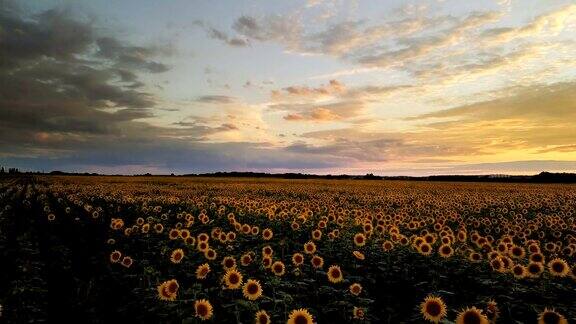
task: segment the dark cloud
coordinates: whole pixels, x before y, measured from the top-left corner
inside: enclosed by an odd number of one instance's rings
[[[154,73],[166,71],[166,65],[149,60],[160,51],[154,48],[131,46],[114,37],[98,35],[97,28],[91,20],[83,18],[66,9],[51,9],[38,14],[26,14],[11,2],[1,1],[0,6],[0,129],[0,157],[31,156],[50,156],[56,152],[73,152],[126,139],[135,140],[155,127],[136,120],[153,116],[151,109],[156,106],[156,99],[148,93],[138,90],[145,85],[139,81],[138,74],[143,72]],[[159,129],[159,134],[168,133],[168,130]]]
[[[214,27],[203,21],[198,20],[194,22],[194,25],[203,28],[208,36],[209,37],[223,42],[228,45],[236,47],[243,47],[250,46],[250,42],[246,39],[241,38],[237,37],[231,37],[225,32]]]
[[[123,45],[118,39],[111,37],[101,37],[96,40],[96,43],[99,49],[97,55],[112,61],[119,67],[133,69],[138,69],[153,73],[160,73],[168,71],[169,69],[167,65],[149,60],[149,58],[156,55],[160,50],[156,48],[149,47],[131,46]]]
[[[218,104],[227,104],[232,103],[236,101],[237,100],[233,97],[222,95],[204,95],[206,96],[201,96],[195,99],[195,101],[203,103]]]

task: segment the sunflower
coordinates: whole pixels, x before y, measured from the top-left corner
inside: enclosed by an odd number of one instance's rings
[[[307,254],[314,254],[316,251],[316,244],[314,242],[310,241],[304,244],[304,252]]]
[[[294,253],[292,257],[292,263],[297,267],[303,264],[304,260],[304,256],[300,253]]]
[[[168,281],[166,281],[161,284],[157,287],[158,297],[160,300],[167,301],[173,301],[176,299],[179,286],[178,282],[174,279]]]
[[[499,272],[505,272],[505,267],[503,262],[501,258],[499,257],[496,258],[490,261],[490,264],[493,270]]]
[[[262,254],[263,256],[267,256],[271,257],[273,253],[273,249],[268,245],[262,248]]]
[[[457,316],[456,320],[456,324],[489,324],[487,317],[481,312],[483,311],[475,307],[471,307],[461,311]]]
[[[262,288],[260,282],[257,280],[252,279],[248,279],[246,283],[244,284],[243,289],[243,293],[244,297],[248,299],[253,301],[257,299],[262,296]]]
[[[162,233],[164,229],[163,225],[159,223],[158,223],[154,225],[154,231],[159,234],[160,233]]]
[[[291,311],[288,319],[287,324],[313,324],[313,318],[311,314],[309,313],[307,309],[297,309]]]
[[[209,248],[205,250],[204,253],[205,258],[209,260],[215,260],[217,256],[217,254],[215,250],[211,248]]]
[[[262,258],[262,265],[267,269],[271,267],[273,261],[271,257],[267,256],[266,256]]]
[[[481,262],[482,258],[482,255],[476,252],[473,252],[469,254],[468,259],[470,262],[475,263]]]
[[[186,243],[186,244],[193,247],[195,245],[196,239],[194,237],[190,236],[188,237],[183,241]]]
[[[360,320],[364,319],[365,314],[365,310],[362,308],[356,307],[356,305],[353,309],[352,314],[353,312],[353,317],[356,319],[360,319]]]
[[[115,263],[119,262],[121,257],[121,252],[116,250],[110,254],[110,262]]]
[[[317,269],[319,269],[323,267],[324,263],[324,261],[322,257],[316,255],[312,257],[311,262],[312,266]]]
[[[205,233],[201,233],[197,236],[197,240],[200,242],[208,242],[209,238],[209,235]]]
[[[185,240],[189,237],[191,236],[190,233],[191,232],[187,229],[184,229],[180,231],[180,237],[184,240]]]
[[[242,266],[247,266],[252,262],[252,258],[250,254],[248,253],[242,255],[240,261]]]
[[[184,252],[181,248],[174,250],[171,254],[170,261],[175,264],[177,264],[181,262],[184,256]]]
[[[447,314],[447,309],[444,301],[439,297],[434,296],[429,294],[420,305],[420,309],[421,313],[425,319],[431,322],[437,323],[441,321]]]
[[[280,261],[275,261],[271,266],[272,271],[276,276],[280,276],[284,275],[285,271],[285,265]]]
[[[418,252],[423,255],[425,256],[429,256],[432,252],[432,248],[430,244],[425,242],[422,242],[417,248]]]
[[[527,272],[526,267],[520,264],[517,264],[512,268],[512,272],[515,278],[520,279],[524,278],[527,276]]]
[[[341,270],[339,266],[335,265],[333,265],[329,267],[327,274],[328,280],[333,283],[338,283],[342,281],[343,281],[343,275]]]
[[[361,260],[365,260],[365,256],[362,252],[358,251],[353,251],[353,254],[356,259]]]
[[[544,266],[540,263],[536,262],[530,262],[526,268],[528,276],[532,278],[536,278],[540,276],[544,270]]]
[[[241,273],[235,269],[228,269],[225,274],[223,278],[223,280],[225,284],[227,289],[239,289],[241,286],[243,281],[243,277]]]
[[[362,291],[363,287],[358,283],[352,283],[354,284],[350,285],[349,290],[353,295],[358,296]]]
[[[203,265],[198,266],[195,273],[196,273],[196,278],[202,280],[206,278],[208,274],[211,270],[209,264],[207,263],[201,264]]]
[[[565,260],[559,258],[555,258],[548,263],[548,269],[551,275],[557,277],[565,277],[569,274],[570,270],[570,268],[566,261],[563,261]]]
[[[259,310],[255,315],[255,323],[258,324],[271,324],[270,316],[268,314],[265,310]]]
[[[273,237],[273,233],[271,229],[267,228],[262,231],[262,235],[263,239],[267,241],[271,239]]]
[[[223,258],[222,263],[223,268],[226,270],[234,268],[236,268],[236,261],[234,257],[230,256],[227,256]]]
[[[121,265],[127,268],[129,268],[131,267],[133,263],[133,259],[131,257],[127,256],[126,256],[122,259],[121,264]]]
[[[213,313],[213,308],[209,301],[205,299],[201,299],[194,302],[195,316],[198,317],[202,320],[206,320],[212,317]]]
[[[322,236],[322,231],[318,229],[317,229],[313,231],[312,232],[312,238],[315,240],[320,240]]]
[[[522,247],[518,246],[512,246],[514,247],[510,248],[508,252],[509,252],[510,256],[520,259],[524,257],[525,255],[525,251]]]
[[[203,252],[204,252],[209,248],[209,244],[205,241],[198,241],[197,247],[198,251]]]
[[[497,304],[494,300],[489,300],[487,303],[485,311],[486,311],[486,316],[490,322],[491,323],[496,323],[496,320],[499,318],[500,312],[499,308]]]
[[[545,262],[545,258],[543,254],[539,252],[538,252],[531,254],[529,258],[531,262],[536,262],[543,263]]]
[[[364,234],[362,233],[356,233],[354,237],[354,244],[359,247],[361,247],[365,245],[366,243],[366,238]]]
[[[441,245],[438,251],[439,255],[444,258],[448,258],[452,256],[454,254],[454,250],[450,245],[446,244],[442,245]]]
[[[173,240],[177,239],[180,235],[180,233],[178,229],[171,229],[169,232],[169,239]],[[157,232],[159,231],[157,230],[156,230]]]
[[[553,309],[544,308],[546,309],[538,315],[538,324],[568,324],[568,322],[564,316],[558,313]]]
[[[387,240],[382,243],[382,247],[385,252],[391,251],[394,247],[394,245],[391,241]]]

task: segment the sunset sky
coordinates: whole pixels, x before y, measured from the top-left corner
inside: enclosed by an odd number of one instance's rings
[[[188,173],[224,171],[300,172],[322,174],[363,174],[369,172],[381,175],[473,174],[499,173],[531,174],[543,171],[576,171],[576,2],[555,0],[415,1],[370,0],[246,1],[235,0],[127,1],[0,1],[0,165],[30,170],[53,170],[113,173]]]

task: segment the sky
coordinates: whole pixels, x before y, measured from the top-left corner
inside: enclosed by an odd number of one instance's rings
[[[576,173],[576,2],[556,0],[408,1],[354,0],[226,1],[184,0],[172,1],[132,0],[114,1],[92,0],[0,0],[0,164],[25,170],[118,173],[198,173],[224,171],[295,172],[329,174],[428,175],[433,174],[532,174],[544,171]]]

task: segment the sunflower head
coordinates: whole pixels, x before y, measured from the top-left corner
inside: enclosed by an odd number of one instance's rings
[[[271,229],[267,228],[263,230],[262,235],[263,239],[265,240],[269,240],[273,237],[273,233]]]
[[[362,233],[356,233],[354,237],[354,244],[359,247],[361,247],[365,245],[366,243],[366,238],[364,234]]]
[[[364,319],[365,314],[365,310],[362,308],[356,307],[356,305],[353,309],[353,317],[356,319],[360,319],[360,320]]]
[[[382,247],[385,252],[391,251],[394,247],[394,245],[391,241],[387,240],[382,243]]]
[[[311,314],[309,313],[307,309],[297,309],[291,311],[288,319],[287,324],[313,324],[313,318]]]
[[[133,259],[131,257],[127,256],[126,256],[122,259],[121,264],[121,265],[127,268],[129,268],[131,267],[133,263]]]
[[[250,279],[244,284],[243,289],[243,293],[244,297],[252,301],[257,299],[262,296],[262,288],[260,283],[258,280]]]
[[[354,284],[350,285],[349,290],[353,295],[358,296],[362,291],[362,286],[358,283],[352,283]]]
[[[526,267],[520,264],[513,265],[512,272],[515,278],[520,279],[525,278],[527,274],[527,272]]]
[[[444,258],[448,258],[452,256],[454,254],[454,250],[453,249],[450,245],[446,244],[442,244],[444,245],[441,245],[438,251],[439,255]]]
[[[432,252],[432,247],[429,243],[425,242],[422,242],[417,248],[418,252],[421,254],[425,256],[429,256]]]
[[[565,317],[557,312],[553,309],[544,308],[546,309],[538,315],[538,324],[567,324],[568,322]]]
[[[247,253],[242,255],[240,261],[242,266],[247,266],[252,262],[252,258],[250,254]]]
[[[447,308],[444,301],[440,297],[429,295],[424,300],[420,305],[420,309],[421,313],[425,319],[431,322],[436,323],[440,322],[447,314]]]
[[[527,272],[527,275],[532,278],[535,278],[540,277],[540,276],[544,270],[544,266],[540,263],[536,262],[530,262],[526,268]]]
[[[277,276],[281,276],[284,275],[285,271],[285,265],[280,261],[276,261],[271,265],[271,269],[273,273]]]
[[[499,318],[500,312],[499,308],[497,304],[494,300],[489,300],[486,305],[485,312],[485,314],[488,319],[491,323],[495,323],[498,318]]]
[[[223,278],[223,280],[225,284],[227,289],[239,289],[242,284],[243,280],[243,277],[241,273],[234,268],[227,270]]]
[[[215,250],[211,248],[209,248],[205,250],[204,253],[205,258],[209,260],[215,260],[217,256],[217,254]]]
[[[356,259],[361,260],[365,260],[365,256],[362,252],[358,251],[353,251],[353,254]]]
[[[231,256],[227,256],[223,258],[222,262],[222,266],[223,266],[225,270],[231,269],[236,267],[236,260]]]
[[[211,270],[209,264],[207,263],[205,263],[197,267],[196,272],[196,278],[202,280],[206,278],[208,274]]]
[[[167,281],[166,281],[161,284],[157,287],[158,294],[158,298],[161,300],[168,301],[173,301],[176,299],[179,286],[178,282],[174,279],[171,280]]]
[[[341,270],[339,266],[335,265],[333,265],[329,267],[327,274],[328,280],[332,283],[338,283],[343,281],[343,275]]]
[[[303,264],[304,260],[304,256],[300,253],[295,253],[294,255],[293,253],[292,260],[293,264],[297,267]]]
[[[273,253],[273,249],[268,245],[262,248],[262,255],[265,256],[269,256],[271,257]]]
[[[456,324],[489,324],[487,317],[483,314],[482,310],[475,308],[477,307],[472,307],[461,311],[457,316],[456,320]]]
[[[570,270],[569,266],[565,260],[559,258],[555,258],[548,263],[548,268],[551,275],[557,277],[565,277],[569,274]]]
[[[110,255],[110,260],[112,263],[116,263],[119,262],[122,255],[120,251],[114,250]]]
[[[316,244],[314,242],[310,241],[304,244],[304,252],[307,254],[314,254],[316,251]]]
[[[258,324],[270,324],[271,322],[270,316],[269,316],[265,310],[259,310],[255,315],[255,323]]]
[[[212,317],[213,313],[213,308],[209,301],[205,299],[201,299],[194,302],[195,316],[200,318],[202,320],[206,320]]]
[[[184,251],[181,249],[175,249],[171,254],[170,261],[175,264],[177,264],[181,262],[184,256]]]
[[[323,258],[317,255],[316,255],[312,257],[311,262],[312,266],[317,269],[323,268],[324,262]]]

